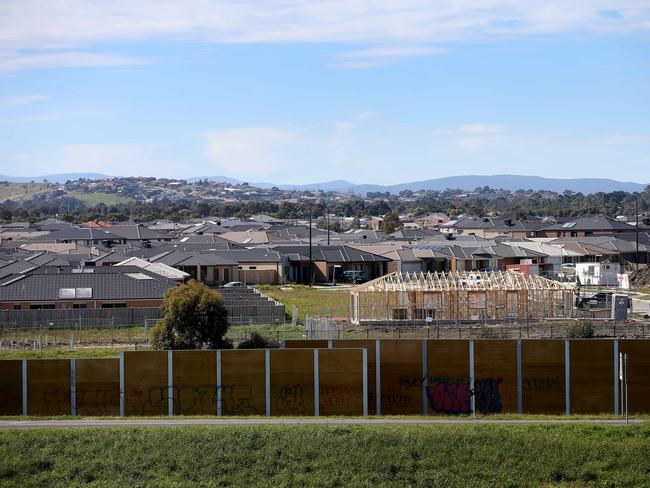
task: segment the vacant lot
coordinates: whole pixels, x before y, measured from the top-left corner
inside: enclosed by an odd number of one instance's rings
[[[646,455],[650,445],[650,428],[645,426],[621,427],[574,425],[515,426],[444,425],[438,426],[295,426],[185,427],[25,430],[0,431],[0,483],[4,486],[66,486],[92,483],[97,486],[397,486],[447,487],[514,486],[650,486],[650,461]]]
[[[129,202],[133,200],[130,198],[112,194],[97,192],[90,193],[78,192],[70,192],[67,196],[76,198],[88,206],[94,206],[102,203],[106,205],[112,205]]]
[[[55,186],[47,183],[6,183],[2,182],[0,185],[0,202],[8,199],[16,201],[27,200],[39,194],[54,190]]]
[[[257,287],[265,294],[285,304],[287,313],[291,315],[292,305],[298,308],[300,320],[303,320],[305,314],[309,314],[313,316],[331,316],[335,318],[347,320],[349,316],[349,291],[333,288],[310,288],[307,286],[298,285],[290,286],[278,286],[262,285]],[[291,288],[284,290],[281,288]]]

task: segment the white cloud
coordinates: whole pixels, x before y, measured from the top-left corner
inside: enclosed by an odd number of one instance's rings
[[[504,125],[491,123],[492,124],[479,123],[474,124],[464,124],[459,127],[459,132],[467,134],[475,134],[479,135],[490,134],[498,134],[504,132]]]
[[[0,107],[9,107],[27,105],[42,101],[48,100],[50,98],[45,95],[17,95],[13,96],[10,96],[0,100]]]
[[[55,51],[36,54],[5,53],[5,54],[0,53],[0,73],[31,69],[53,68],[88,67],[101,67],[125,65],[134,65],[145,64],[149,60],[116,54],[108,53],[100,53],[73,51]]]
[[[291,166],[291,162],[287,156],[292,147],[300,143],[299,136],[294,131],[263,127],[251,127],[231,130],[208,132],[205,154],[209,159],[217,164],[219,169],[231,173],[251,175],[264,175],[276,173],[286,170]]]
[[[30,124],[46,122],[51,122],[59,119],[64,116],[60,113],[52,112],[42,114],[25,116],[17,117],[0,117],[0,125],[7,125]]]
[[[526,2],[510,0],[400,0],[326,0],[320,1],[298,0],[239,1],[219,0],[115,0],[108,2],[101,0],[4,0],[0,5],[0,51],[31,59],[9,63],[15,69],[64,65],[106,66],[119,60],[105,53],[102,60],[77,56],[76,61],[57,59],[61,52],[113,41],[154,40],[195,40],[218,43],[320,42],[354,44],[360,48],[343,54],[342,61],[357,67],[405,57],[435,54],[436,46],[453,42],[477,42],[570,32],[583,34],[646,33],[650,30],[650,8],[646,0],[531,0]],[[51,50],[58,54],[47,62],[41,57]]]
[[[412,46],[395,46],[373,47],[344,52],[337,55],[340,60],[333,65],[337,67],[360,68],[364,68],[377,66],[387,64],[403,58],[427,56],[447,52],[447,50],[439,47],[414,45]]]

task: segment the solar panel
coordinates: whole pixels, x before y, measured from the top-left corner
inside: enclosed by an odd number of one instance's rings
[[[127,276],[134,279],[143,280],[150,280],[154,278],[142,273],[126,273],[126,277]]]
[[[73,288],[60,288],[59,291],[59,298],[62,299],[74,299],[75,297],[75,289]]]
[[[88,298],[88,299],[92,298],[92,288],[75,288],[76,298]]]

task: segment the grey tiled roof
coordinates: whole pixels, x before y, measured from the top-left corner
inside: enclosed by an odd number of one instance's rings
[[[10,280],[5,279],[0,287],[0,301],[4,302],[21,301],[46,301],[50,302],[59,300],[60,288],[92,288],[92,299],[99,300],[118,300],[161,299],[166,291],[177,283],[137,267],[119,267],[87,268],[90,272],[77,273],[71,268],[58,269],[54,267],[45,266],[25,275],[16,275]],[[150,279],[139,279],[135,276],[148,276]]]

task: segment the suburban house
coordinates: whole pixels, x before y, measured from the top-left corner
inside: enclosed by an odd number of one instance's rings
[[[312,269],[310,277],[309,262],[309,245],[282,245],[272,247],[282,256],[282,263],[284,270],[284,277],[287,282],[309,283],[310,281],[323,282],[331,282],[335,279],[340,281],[343,277],[343,272],[352,270],[365,272],[367,279],[373,279],[386,274],[389,258],[367,252],[346,245],[312,246]]]
[[[536,237],[576,237],[599,236],[609,236],[621,234],[629,234],[635,232],[634,226],[609,217],[604,215],[597,215],[573,219],[566,222],[554,224],[542,227],[536,231]]]
[[[138,266],[110,267],[90,267],[78,268],[55,266],[43,266],[30,271],[5,277],[0,283],[0,310],[76,309],[121,308],[138,308],[159,307],[166,291],[178,283]]]

